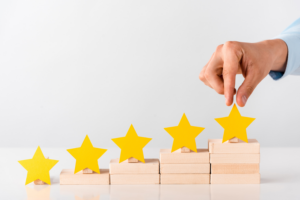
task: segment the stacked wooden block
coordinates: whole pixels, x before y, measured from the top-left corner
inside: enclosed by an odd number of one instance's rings
[[[210,172],[209,153],[207,149],[197,149],[197,153],[184,148],[180,149],[172,153],[170,149],[160,149],[160,162],[161,184],[210,184]]]
[[[260,184],[259,162],[260,164],[260,145],[256,139],[249,139],[247,144],[240,140],[237,142],[228,142],[222,143],[222,139],[210,139],[208,143],[209,143],[209,148],[211,168],[211,184]]]
[[[130,158],[130,159],[123,162],[119,163],[119,159],[114,159],[110,161],[110,181],[112,185],[122,185],[126,184],[128,185],[132,184],[136,185],[141,184],[159,184],[160,182],[159,165],[159,160],[157,159],[145,159],[145,163],[143,163],[133,158]]]

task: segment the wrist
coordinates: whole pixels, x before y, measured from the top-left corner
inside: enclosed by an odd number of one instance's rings
[[[273,71],[284,72],[286,68],[286,66],[288,55],[288,48],[286,44],[283,40],[279,39],[275,39],[273,40],[267,40],[265,41],[267,46],[270,51],[273,62],[272,61],[271,70]]]

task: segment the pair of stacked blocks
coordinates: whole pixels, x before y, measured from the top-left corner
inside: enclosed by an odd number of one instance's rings
[[[260,182],[259,163],[260,165],[260,145],[256,139],[249,139],[247,143],[243,142],[233,143],[227,143],[229,142],[222,143],[222,139],[210,139],[208,142],[210,156],[211,170],[211,184],[259,184]]]
[[[160,152],[160,162],[161,184],[210,184],[210,170],[209,153],[207,149],[197,149],[197,153],[193,152],[181,153],[181,149],[171,153],[171,149],[162,149]]]
[[[74,170],[65,169],[61,172],[60,179],[60,184],[65,185],[93,185],[110,184],[114,185],[131,184],[215,184],[260,184],[260,178],[259,168],[260,158],[260,146],[256,139],[249,139],[247,143],[243,142],[233,143],[222,143],[222,139],[210,139],[208,142],[208,149],[197,149],[197,152],[181,153],[180,149],[171,153],[171,149],[160,149],[160,160],[156,159],[145,159],[145,163],[140,162],[134,163],[129,163],[126,161],[119,163],[119,159],[113,159],[110,163],[110,169],[100,169],[100,174],[94,173],[88,173],[80,172],[74,175]]]

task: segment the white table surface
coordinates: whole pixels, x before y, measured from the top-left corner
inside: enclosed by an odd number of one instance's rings
[[[52,185],[36,186],[32,183],[25,186],[25,182],[27,171],[16,161],[20,160],[32,158],[36,148],[0,148],[0,199],[7,200],[11,199],[15,200],[20,199],[40,200],[47,199],[79,200],[126,199],[134,200],[139,199],[187,199],[191,200],[195,199],[208,200],[220,199],[225,200],[241,200],[245,199],[250,200],[266,199],[275,200],[279,199],[300,200],[300,148],[261,148],[261,163],[260,167],[261,177],[261,184],[257,185],[109,185],[105,186],[79,185],[75,186],[69,185],[59,186],[59,176],[60,172],[63,168],[68,169],[74,168],[75,160],[66,150],[66,148],[45,148],[41,147],[45,156],[59,160],[58,164],[50,171]],[[100,168],[108,168],[110,159],[119,157],[120,149],[109,149],[100,159],[99,162]],[[144,151],[145,158],[159,158],[159,148],[145,148]]]

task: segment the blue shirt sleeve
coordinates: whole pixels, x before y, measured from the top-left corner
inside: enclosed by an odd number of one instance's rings
[[[299,18],[288,27],[279,35],[274,38],[281,39],[287,44],[288,49],[288,53],[287,64],[285,72],[283,74],[282,72],[270,71],[269,75],[275,80],[278,80],[288,75],[300,75],[300,18]]]

